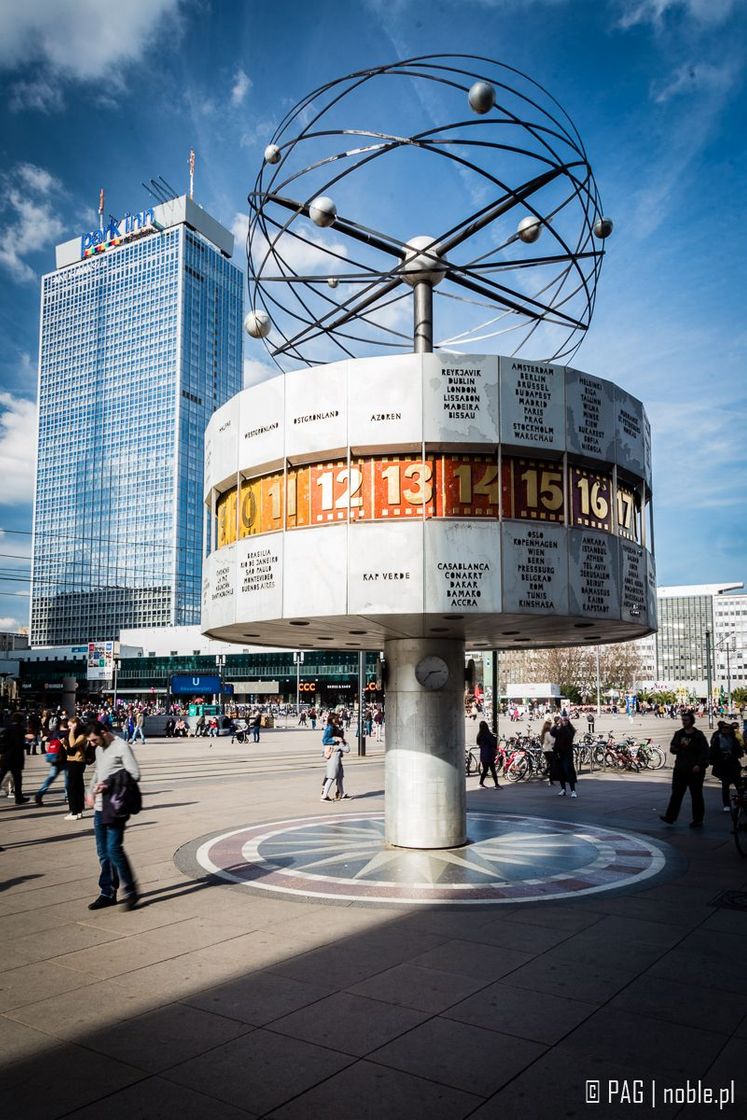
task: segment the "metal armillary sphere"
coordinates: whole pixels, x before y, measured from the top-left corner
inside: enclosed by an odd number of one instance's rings
[[[569,361],[590,325],[605,240],[611,231],[580,136],[566,112],[544,88],[516,69],[485,58],[462,55],[430,55],[357,72],[315,89],[286,115],[265,150],[263,164],[249,198],[250,216],[247,246],[250,306],[245,329],[264,344],[280,369],[392,351],[468,350],[485,340],[507,335],[508,352],[536,359]],[[438,336],[433,337],[434,295]]]

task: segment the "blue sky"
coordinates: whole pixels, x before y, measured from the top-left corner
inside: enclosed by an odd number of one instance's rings
[[[186,188],[188,151],[197,149],[196,198],[229,228],[245,229],[246,199],[274,126],[294,103],[320,83],[357,69],[431,52],[483,53],[527,72],[553,92],[580,130],[608,214],[616,220],[600,281],[594,320],[573,364],[613,380],[644,400],[653,426],[656,548],[659,584],[747,580],[747,432],[745,208],[747,173],[745,70],[747,6],[737,0],[320,0],[311,5],[290,0],[130,0],[119,16],[98,0],[27,0],[0,11],[0,79],[3,83],[0,179],[0,570],[20,569],[0,581],[0,629],[27,623],[31,514],[40,274],[52,269],[54,245],[95,226],[99,187],[106,188],[106,210],[117,215],[149,204],[140,181],[161,174],[180,191]],[[252,377],[263,352],[247,340],[247,374]]]

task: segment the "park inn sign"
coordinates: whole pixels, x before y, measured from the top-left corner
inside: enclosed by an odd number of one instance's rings
[[[80,257],[84,259],[144,235],[152,233],[161,228],[155,219],[153,207],[134,213],[127,212],[122,219],[110,218],[109,223],[106,227],[89,231],[81,236]]]

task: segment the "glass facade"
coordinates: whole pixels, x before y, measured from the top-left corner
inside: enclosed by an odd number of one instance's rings
[[[678,682],[688,680],[703,680],[707,677],[706,654],[706,631],[714,632],[713,594],[695,594],[676,597],[658,597],[658,631],[656,635],[656,680],[663,682]]]
[[[149,656],[122,658],[117,677],[119,694],[126,700],[138,695],[147,700],[155,689],[160,696],[168,691],[171,676],[177,673],[208,674],[217,672],[215,655],[195,655]],[[298,678],[301,684],[313,682],[316,686],[315,695],[321,696],[325,702],[352,702],[357,694],[358,654],[339,651],[307,651]],[[220,672],[225,682],[238,684],[253,680],[277,680],[280,687],[279,695],[266,698],[295,701],[297,676],[292,652],[278,650],[259,654],[227,654]],[[53,701],[52,692],[61,690],[63,678],[69,676],[77,677],[80,697],[101,691],[111,696],[112,685],[87,682],[85,657],[54,657],[43,660],[22,661],[20,670],[21,694],[39,700],[49,691]],[[366,656],[366,678],[370,685],[382,671],[378,653],[368,652]],[[302,690],[303,701],[310,702],[311,694]]]
[[[202,555],[203,432],[211,413],[241,388],[242,273],[208,241],[182,223],[52,273],[42,280],[38,449],[34,525],[30,640],[33,646],[64,645],[82,641],[117,639],[120,629],[199,623]]]

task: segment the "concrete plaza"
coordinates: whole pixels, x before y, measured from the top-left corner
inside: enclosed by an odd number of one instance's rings
[[[714,780],[707,782],[705,828],[690,831],[687,800],[676,828],[661,823],[672,771],[581,775],[578,800],[561,799],[543,782],[479,791],[476,778],[468,778],[468,808],[478,814],[564,820],[650,838],[666,859],[663,872],[634,886],[554,901],[470,906],[377,906],[293,898],[214,878],[197,863],[198,841],[261,823],[383,810],[383,744],[369,741],[367,758],[347,757],[346,785],[354,801],[321,806],[320,734],[290,726],[263,733],[259,746],[218,740],[155,740],[135,749],[143,769],[144,811],[127,826],[126,846],[139,880],[143,903],[129,914],[117,907],[90,913],[98,874],[90,820],[65,822],[61,780],[39,807],[0,800],[0,929],[5,947],[0,985],[0,1055],[5,1115],[31,1120],[145,1118],[314,1120],[512,1118],[746,1115],[747,1085],[739,1057],[747,1045],[747,978],[741,970],[747,912],[715,905],[720,892],[747,890],[747,863],[738,856]],[[677,722],[637,719],[633,731],[667,744]],[[25,791],[34,792],[47,769],[43,759],[31,758],[24,774]],[[735,1104],[702,1104],[703,1088],[729,1090],[734,1079]],[[586,1104],[587,1081],[598,1081],[601,1104]],[[627,719],[603,719],[620,737],[630,729]],[[700,1082],[701,1103],[686,1103]]]

